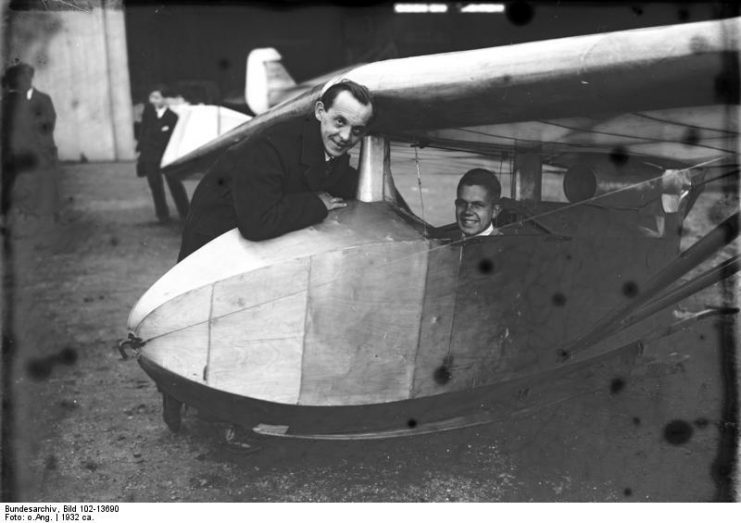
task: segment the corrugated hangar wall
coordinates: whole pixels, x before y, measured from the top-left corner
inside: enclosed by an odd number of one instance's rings
[[[55,137],[60,159],[68,161],[109,161],[135,159],[132,108],[124,15],[120,0],[92,0],[78,7],[53,10],[10,8],[6,10],[5,28],[7,32],[5,65],[21,60],[30,64],[36,69],[34,86],[51,96],[57,113]]]

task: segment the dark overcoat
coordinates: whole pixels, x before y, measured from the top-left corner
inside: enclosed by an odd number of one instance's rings
[[[189,214],[185,224],[179,261],[218,236],[236,227],[246,239],[256,241],[268,239],[321,222],[329,213],[316,192],[327,192],[334,196],[348,199],[355,197],[358,181],[357,171],[349,166],[349,156],[346,154],[330,162],[326,161],[318,121],[311,115],[286,121],[259,135],[229,148],[209,170],[194,193]]]
[[[178,119],[178,115],[168,108],[159,119],[154,106],[148,103],[143,112],[138,141],[136,150],[140,152],[137,163],[137,174],[141,177],[146,176],[150,172],[159,172],[160,164],[163,155]]]

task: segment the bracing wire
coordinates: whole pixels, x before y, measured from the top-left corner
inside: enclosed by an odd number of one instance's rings
[[[418,152],[418,148],[416,143],[413,144],[415,156],[415,163],[416,169],[420,203],[421,213],[421,218],[423,222],[424,226],[424,231],[426,237],[427,234],[427,224],[425,216],[424,207],[424,200],[422,190],[422,183],[420,166]]]
[[[633,189],[643,185],[647,185],[656,182],[664,176],[664,172],[654,177],[621,187],[603,194],[596,195],[581,201],[572,203],[559,208],[543,212],[533,216],[524,218],[522,222],[534,221],[541,217],[559,213],[569,209],[607,198],[615,194]],[[725,157],[718,157],[713,159],[701,162],[681,170],[690,170],[705,167],[710,164],[717,162]],[[719,179],[739,171],[735,170],[727,174],[716,177],[711,180],[706,180],[705,183]],[[504,225],[502,228],[508,227],[508,225]]]

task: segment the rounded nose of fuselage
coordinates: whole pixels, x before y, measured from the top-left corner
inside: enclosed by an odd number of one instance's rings
[[[322,224],[263,242],[248,242],[234,230],[218,238],[178,264],[144,295],[129,317],[129,328],[146,342],[142,352],[144,358],[183,377],[220,390],[264,400],[290,404],[333,405],[373,403],[409,398],[427,269],[427,241],[387,203],[352,203],[348,208],[333,213]]]

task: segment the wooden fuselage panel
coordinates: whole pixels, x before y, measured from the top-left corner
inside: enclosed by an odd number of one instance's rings
[[[631,299],[647,277],[658,269],[661,256],[649,252],[661,248],[660,241],[649,238],[612,238],[608,241],[589,241],[583,238],[563,239],[543,236],[502,236],[468,240],[462,247],[448,248],[459,250],[461,259],[454,298],[448,292],[441,302],[430,303],[425,310],[436,312],[422,318],[422,328],[432,332],[437,325],[452,323],[448,344],[442,343],[434,348],[421,346],[418,352],[414,396],[418,396],[491,384],[554,367],[558,363],[557,349],[580,336],[611,310]],[[442,341],[446,334],[441,332],[436,337]]]
[[[194,289],[159,306],[139,325],[138,335],[148,340],[143,356],[187,378],[227,392],[285,404],[325,406],[375,404],[471,389],[557,366],[556,347],[583,334],[607,312],[631,299],[636,289],[676,254],[678,241],[642,237],[638,232],[637,211],[615,211],[582,205],[553,215],[547,225],[560,235],[543,233],[511,234],[453,242],[426,238],[418,226],[401,218],[389,203],[354,203],[338,214],[335,222],[316,226],[328,235],[345,235],[346,247],[288,259]]]

